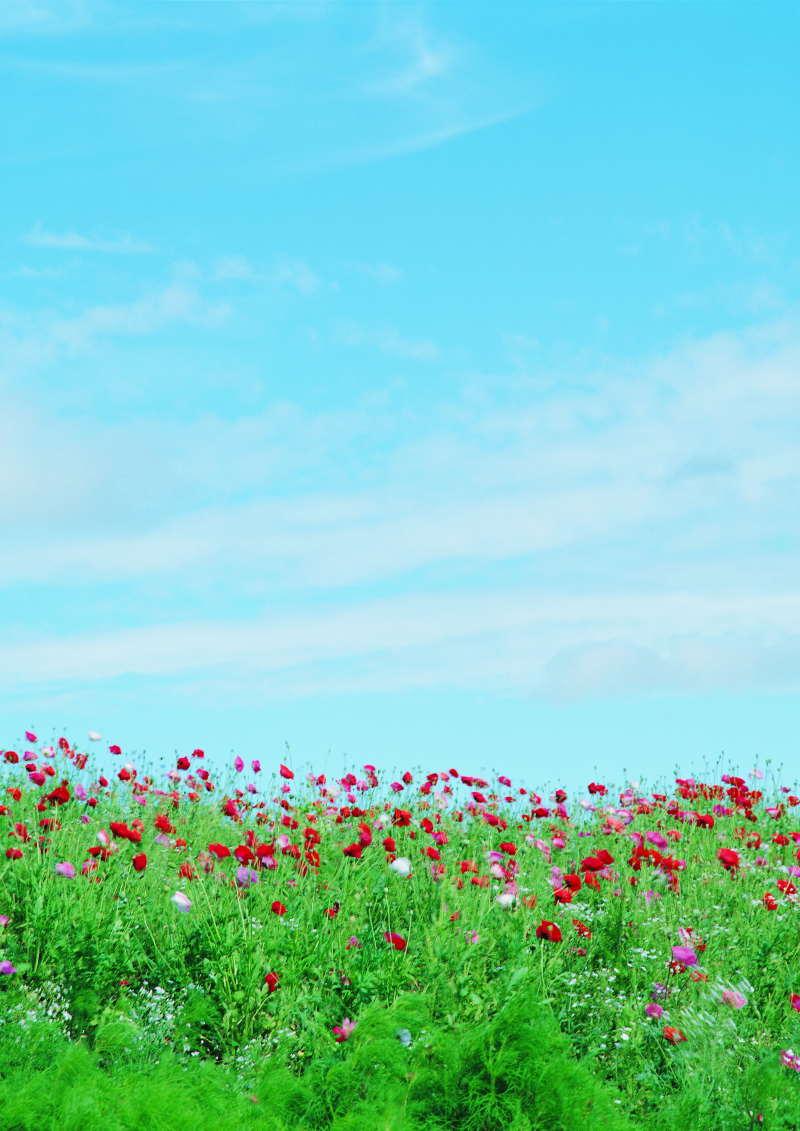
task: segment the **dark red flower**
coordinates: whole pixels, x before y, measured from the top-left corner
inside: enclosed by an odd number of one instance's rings
[[[563,886],[573,892],[576,892],[580,890],[582,885],[580,878],[577,874],[568,874],[563,877]]]
[[[147,858],[145,853],[140,853],[133,856],[132,863],[135,871],[140,872],[144,871],[147,865]]]
[[[362,848],[360,843],[354,843],[342,848],[343,854],[347,857],[358,859],[361,859],[362,855]]]
[[[231,850],[227,847],[219,843],[210,843],[207,850],[218,859],[222,859],[231,856]]]
[[[384,939],[388,942],[397,950],[401,952],[406,950],[407,946],[407,941],[400,935],[394,932],[384,932]]]
[[[279,916],[283,916],[286,912],[286,908],[280,901],[276,900],[271,904],[271,909],[275,914]]]
[[[725,869],[734,872],[739,867],[740,861],[740,856],[736,851],[724,848],[720,848],[717,853],[717,857]]]
[[[279,988],[278,981],[281,975],[273,972],[265,974],[264,982],[268,987],[268,992],[271,994],[275,992]]]

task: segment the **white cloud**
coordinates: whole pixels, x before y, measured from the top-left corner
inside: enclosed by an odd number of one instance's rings
[[[85,251],[119,254],[151,254],[156,250],[147,243],[126,234],[114,239],[107,239],[97,235],[84,236],[74,231],[58,234],[46,231],[37,223],[31,231],[21,236],[22,242],[30,246],[62,250]]]
[[[438,346],[429,341],[411,341],[402,337],[396,330],[389,328],[374,328],[350,322],[339,322],[334,325],[334,335],[336,340],[351,346],[368,345],[375,346],[382,351],[407,359],[432,361],[440,357],[441,352]]]
[[[286,283],[294,287],[304,294],[311,294],[318,290],[321,284],[321,278],[302,260],[283,255],[278,257],[275,267],[275,277],[278,284]]]

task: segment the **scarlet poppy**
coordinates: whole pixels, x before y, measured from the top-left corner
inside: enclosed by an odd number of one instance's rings
[[[580,878],[577,874],[568,874],[563,877],[563,886],[573,892],[577,892],[581,889],[582,885]]]
[[[147,863],[147,858],[145,853],[140,853],[133,856],[132,863],[135,871],[140,872],[145,870]]]
[[[383,845],[384,849],[388,852],[396,852],[396,843],[394,837],[387,837],[383,839]]]
[[[682,1032],[681,1030],[667,1025],[662,1032],[667,1041],[674,1045],[687,1040],[686,1036]]]
[[[294,772],[283,764],[280,764],[280,776],[285,779],[290,780],[294,779]]]
[[[400,935],[394,932],[384,932],[384,939],[388,942],[397,950],[401,952],[405,951],[407,948],[407,941]]]
[[[567,888],[563,887],[555,890],[554,893],[555,902],[559,904],[568,904],[572,901],[573,893]]]
[[[218,859],[222,859],[231,856],[231,850],[225,846],[219,843],[213,843],[208,845],[208,851]]]
[[[361,859],[362,855],[362,846],[358,843],[354,843],[342,848],[343,854],[347,857],[357,859]]]
[[[740,863],[740,856],[736,851],[724,848],[720,848],[717,853],[717,857],[725,869],[729,871],[735,872]]]
[[[591,939],[592,935],[590,929],[581,921],[573,917],[572,922],[579,935],[584,938]]]
[[[271,909],[275,914],[279,916],[283,916],[286,912],[286,908],[280,901],[276,900],[271,904]]]
[[[281,975],[273,972],[270,972],[265,975],[264,982],[268,987],[268,992],[271,994],[275,992],[279,988],[278,981]]]
[[[545,939],[549,941],[556,942],[562,941],[562,934],[557,924],[543,919],[537,928],[535,934],[537,938]]]

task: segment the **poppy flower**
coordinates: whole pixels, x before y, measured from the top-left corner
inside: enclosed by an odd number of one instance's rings
[[[290,780],[294,779],[294,772],[283,764],[280,764],[280,776],[285,779]]]
[[[259,877],[257,872],[243,865],[236,870],[236,881],[239,887],[245,889],[251,886],[259,883]]]
[[[132,861],[133,866],[136,872],[141,872],[145,870],[147,865],[147,858],[145,853],[140,853],[133,856]]]
[[[76,869],[70,862],[61,862],[56,864],[54,869],[55,873],[70,879],[74,879],[76,874]]]
[[[573,896],[573,892],[567,888],[562,887],[556,889],[554,892],[554,898],[556,903],[565,905],[571,903]]]
[[[687,1040],[687,1039],[680,1029],[672,1027],[666,1026],[663,1031],[663,1034],[667,1041],[674,1045]]]
[[[354,843],[342,848],[344,856],[356,859],[362,859],[362,847],[360,843]]]
[[[276,900],[271,904],[271,909],[276,915],[281,916],[286,915],[286,908],[280,901]]]
[[[603,865],[597,856],[590,856],[582,859],[580,866],[580,870],[584,872],[594,872],[602,870]]]
[[[572,922],[578,933],[582,937],[589,939],[591,939],[592,935],[590,929],[581,921],[573,917]]]
[[[724,989],[722,995],[722,1001],[726,1004],[733,1008],[739,1009],[744,1007],[747,1003],[746,997],[739,992],[729,989]]]
[[[388,852],[396,852],[396,840],[392,837],[385,837],[382,842],[384,849]]]
[[[184,913],[188,912],[192,906],[191,902],[183,892],[175,892],[170,900],[177,909]]]
[[[562,935],[560,929],[555,923],[543,919],[537,928],[535,934],[537,938],[545,939],[549,941],[556,942],[562,941]]]
[[[223,859],[232,855],[231,850],[225,846],[219,843],[213,843],[208,845],[208,851],[218,859]]]
[[[732,872],[736,871],[740,864],[740,858],[739,853],[731,849],[720,848],[717,853],[717,858],[722,864],[725,869]]]
[[[384,932],[384,939],[388,942],[397,950],[401,952],[405,951],[407,948],[407,941],[400,935],[394,932]]]
[[[482,793],[475,791],[471,793],[474,800],[477,804],[486,804],[486,799]]]
[[[264,978],[264,982],[268,987],[268,992],[271,994],[275,992],[279,988],[278,981],[281,975],[273,972],[268,972]]]
[[[790,997],[790,1006],[794,1011],[800,1012],[800,994],[796,993],[792,993]]]
[[[686,966],[697,964],[697,956],[695,952],[692,948],[684,946],[673,946],[672,949],[673,960]]]
[[[341,1043],[348,1040],[353,1031],[356,1026],[356,1022],[351,1022],[349,1018],[345,1018],[340,1026],[333,1027],[333,1033],[336,1034],[336,1042]]]
[[[651,1018],[658,1019],[662,1016],[664,1011],[662,1006],[654,1002],[649,1002],[645,1008],[646,1015]]]
[[[8,859],[15,860],[20,859],[23,855],[22,849],[17,848],[8,848],[6,851],[6,858]]]
[[[498,782],[503,785],[510,788],[511,786],[511,780],[504,776],[498,776]]]
[[[577,874],[568,874],[563,877],[563,886],[572,892],[576,892],[580,890],[582,886],[580,878]]]
[[[762,903],[768,910],[773,911],[777,910],[778,904],[774,896],[768,890],[763,897]]]
[[[239,845],[233,852],[234,857],[242,864],[246,864],[255,860],[255,855],[247,845]]]
[[[396,808],[394,813],[393,824],[399,827],[407,827],[411,824],[412,815],[410,811],[402,809]]]

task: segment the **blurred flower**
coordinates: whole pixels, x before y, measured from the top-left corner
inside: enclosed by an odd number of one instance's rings
[[[389,869],[405,879],[411,874],[413,870],[410,859],[403,857],[399,857],[389,865]]]
[[[407,948],[407,941],[400,935],[394,932],[384,932],[384,939],[388,942],[397,950],[401,952],[405,951]]]
[[[281,902],[276,900],[271,904],[271,909],[276,915],[281,916],[286,915],[286,908]]]
[[[237,756],[234,761],[234,767],[237,773],[241,773],[244,768],[244,763],[241,757]]]
[[[333,1027],[333,1033],[336,1034],[336,1039],[337,1043],[341,1043],[349,1039],[356,1026],[356,1022],[351,1022],[349,1018],[345,1018],[340,1026]]]
[[[259,884],[259,876],[255,871],[243,865],[238,868],[236,872],[236,880],[239,887],[245,889],[252,885]]]
[[[54,870],[56,874],[58,874],[70,879],[74,879],[76,874],[76,870],[73,864],[65,861],[65,862],[56,863]]]
[[[191,902],[185,894],[181,892],[175,892],[170,900],[177,909],[184,913],[188,912],[192,906]]]
[[[695,952],[691,947],[681,946],[673,946],[672,949],[673,960],[687,966],[696,964],[698,960]]]
[[[251,762],[251,767],[254,773],[259,773],[261,769],[260,760],[256,759]]]
[[[654,1002],[649,1002],[645,1008],[645,1012],[648,1017],[657,1019],[661,1017],[664,1011],[662,1006]]]
[[[737,1009],[743,1008],[747,1003],[746,997],[742,994],[736,991],[729,989],[724,989],[722,995],[722,1001],[731,1007]]]
[[[663,1029],[663,1034],[667,1041],[673,1044],[677,1044],[687,1040],[687,1039],[680,1029],[667,1026]]]
[[[0,974],[5,975],[11,975],[17,972],[17,969],[13,966],[11,962],[7,960],[0,961]]]

